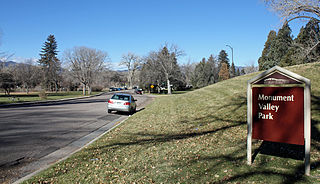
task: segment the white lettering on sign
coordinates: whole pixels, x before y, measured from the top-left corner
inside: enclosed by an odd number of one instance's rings
[[[273,115],[271,113],[267,114],[264,114],[260,112],[258,114],[258,118],[261,119],[269,119],[273,120]]]
[[[260,111],[273,111],[276,113],[277,113],[280,107],[280,105],[274,105],[273,106],[272,101],[278,101],[293,102],[294,100],[294,95],[284,96],[270,96],[262,94],[259,94],[258,97],[258,101],[268,101],[268,103],[258,103],[258,107]],[[266,119],[273,120],[273,117],[275,115],[270,112],[265,113],[261,112],[258,112],[258,119]]]
[[[258,103],[260,111],[261,110],[272,110],[276,112],[277,112],[280,106],[278,105],[272,105],[271,103],[263,104]]]
[[[271,101],[294,101],[294,97],[293,95],[287,96],[266,96],[263,94],[259,94],[258,100]]]

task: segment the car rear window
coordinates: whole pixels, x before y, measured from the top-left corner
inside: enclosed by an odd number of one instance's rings
[[[129,101],[130,96],[129,98],[129,96],[121,95],[115,95],[111,98],[117,100],[122,100]]]

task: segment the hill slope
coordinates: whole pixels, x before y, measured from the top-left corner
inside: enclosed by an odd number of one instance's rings
[[[301,157],[301,153],[297,154],[291,150],[301,151],[301,147],[278,144],[265,144],[261,147],[261,141],[253,142],[253,148],[262,150],[256,156],[252,166],[246,166],[246,85],[247,81],[259,73],[256,73],[227,80],[195,91],[180,95],[158,97],[153,104],[149,105],[144,111],[137,113],[120,126],[112,131],[90,146],[77,153],[65,161],[54,166],[28,182],[48,181],[58,183],[100,183],[179,183],[235,183],[315,183],[320,182],[320,91],[320,63],[314,63],[286,68],[312,80],[312,148],[311,159],[312,163],[311,176],[307,177],[302,174],[304,169],[303,161],[296,159]]]

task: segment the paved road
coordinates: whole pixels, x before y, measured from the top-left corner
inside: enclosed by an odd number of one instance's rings
[[[64,147],[81,138],[117,119],[123,116],[129,116],[126,114],[117,113],[109,114],[106,113],[106,101],[113,95],[109,93],[101,96],[85,99],[48,104],[44,104],[21,106],[0,108],[0,183],[7,183],[11,179],[15,180],[25,173],[19,173],[19,169],[59,149]],[[147,95],[134,95],[137,100],[138,110],[144,106],[147,102],[151,100]]]

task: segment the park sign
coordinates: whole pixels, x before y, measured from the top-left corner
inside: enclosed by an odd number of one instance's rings
[[[277,66],[275,66],[248,81],[247,92],[247,122],[248,126],[247,145],[247,156],[248,164],[251,165],[252,161],[252,139],[257,139],[267,141],[276,142],[299,145],[304,145],[305,149],[305,172],[308,176],[310,172],[310,125],[311,121],[310,104],[310,87],[311,85],[310,80],[299,75]]]

